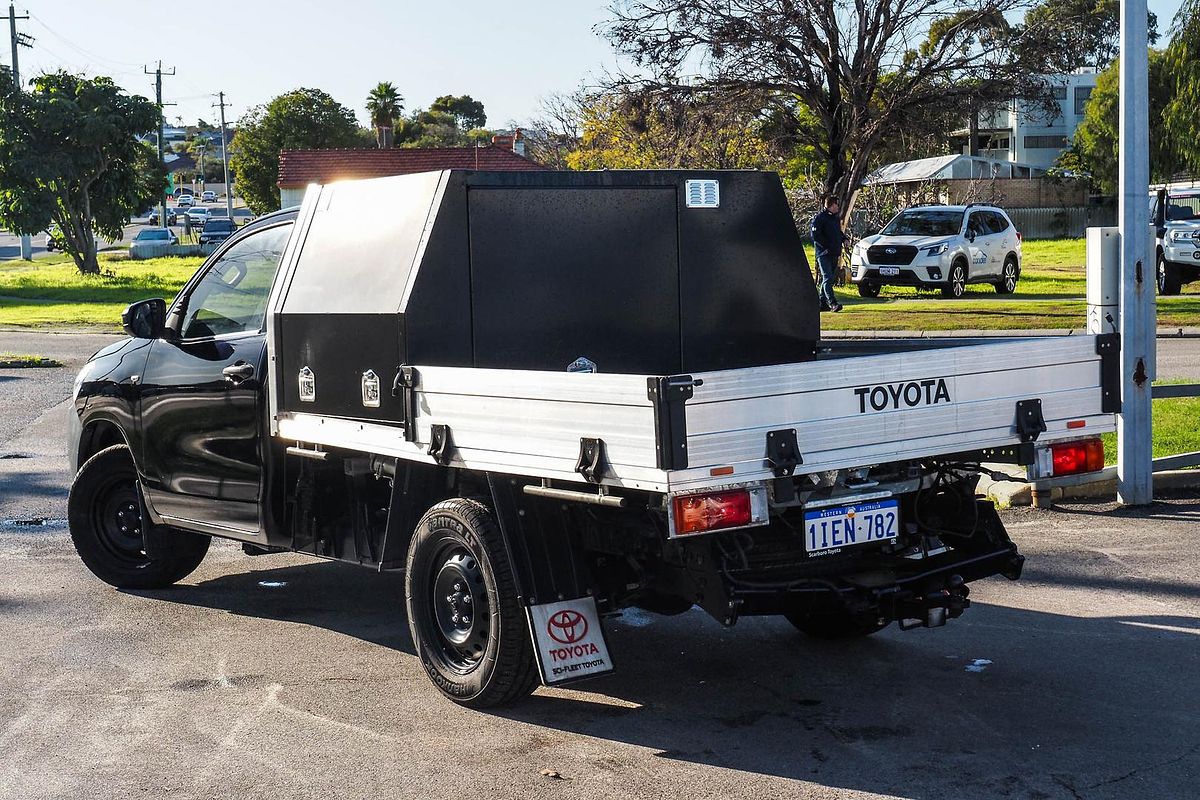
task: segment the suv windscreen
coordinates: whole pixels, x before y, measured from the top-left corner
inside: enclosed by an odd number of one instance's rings
[[[169,238],[169,232],[164,229],[158,229],[156,230],[145,230],[141,231],[135,236],[135,240],[164,240]]]
[[[204,224],[203,232],[226,232],[234,230],[233,220],[227,219],[211,219]]]
[[[958,234],[961,228],[963,216],[963,211],[939,209],[921,209],[902,212],[880,232],[885,235],[902,236],[906,235],[921,236],[948,236]]]

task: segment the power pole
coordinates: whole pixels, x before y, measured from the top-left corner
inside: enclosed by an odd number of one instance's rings
[[[29,15],[16,16],[14,5],[10,3],[9,13],[12,60],[12,78],[18,92],[22,91],[19,74],[18,53],[20,46],[31,48],[33,40],[28,34],[18,33],[16,25],[17,20],[29,20]],[[20,248],[21,258],[28,261],[32,261],[32,246],[30,234],[20,234]]]
[[[229,178],[229,169],[226,144],[226,131],[225,108],[226,104],[223,91],[218,93],[219,102],[217,104],[220,109],[221,139],[221,151],[223,166],[226,191],[226,209],[228,218],[232,221],[232,188]]]
[[[1127,505],[1144,505],[1153,501],[1151,385],[1155,375],[1156,320],[1155,289],[1156,264],[1150,250],[1148,186],[1149,180],[1149,138],[1147,0],[1120,0],[1119,121],[1119,208],[1121,277],[1119,299],[1121,343],[1122,408],[1118,418],[1118,501]]]
[[[159,112],[159,122],[157,138],[159,163],[164,163],[164,140],[163,142],[165,118],[163,113],[162,86],[163,69],[161,60],[158,60],[156,69],[152,72],[144,66],[144,74],[152,74],[156,76],[155,89],[156,102]],[[166,194],[165,189],[160,198],[160,221],[163,226],[167,227],[166,202]],[[173,76],[176,68],[172,67],[170,72],[165,73],[169,76]]]

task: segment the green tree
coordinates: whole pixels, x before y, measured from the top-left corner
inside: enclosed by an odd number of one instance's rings
[[[118,240],[132,215],[146,208],[165,188],[165,173],[155,151],[137,140],[137,134],[156,128],[160,119],[158,108],[147,99],[126,94],[108,77],[89,78],[62,72],[41,75],[31,82],[31,92],[20,92],[7,69],[0,70],[0,222],[14,232],[34,234],[53,223],[60,229],[64,250],[71,255],[80,273],[98,274],[96,235]]]
[[[361,146],[363,138],[353,112],[321,90],[301,88],[284,94],[250,110],[239,122],[237,132],[231,145],[231,169],[238,174],[238,191],[254,213],[262,213],[279,208],[280,198],[278,180],[280,151],[287,149],[317,149]]]
[[[377,146],[381,149],[393,147],[393,129],[395,120],[403,114],[403,98],[393,84],[385,81],[377,84],[369,93],[366,103],[366,109],[376,133]]]
[[[1169,98],[1162,117],[1167,131],[1183,164],[1194,173],[1200,173],[1200,110],[1200,0],[1185,0],[1173,21],[1171,41],[1165,52],[1165,65],[1169,73]],[[1151,125],[1152,138],[1157,126]],[[1154,115],[1152,106],[1151,120],[1158,119]]]
[[[1057,167],[1063,171],[1088,174],[1095,190],[1112,195],[1117,189],[1119,154],[1119,63],[1114,61],[1099,77],[1085,109],[1085,115],[1075,132],[1070,148],[1059,157]],[[1163,51],[1151,50],[1149,54],[1149,103],[1151,120],[1161,119],[1174,94],[1173,78],[1166,55]],[[1160,124],[1150,126],[1150,165],[1151,181],[1166,181],[1177,167],[1177,142]],[[1196,130],[1194,114],[1190,123],[1194,137]]]
[[[1025,13],[1025,28],[1020,47],[1035,52],[1045,59],[1046,72],[1069,72],[1085,67],[1104,69],[1117,57],[1120,31],[1120,0],[1045,0]],[[1148,15],[1148,29],[1149,45],[1158,41],[1157,16],[1152,11]]]
[[[454,118],[455,126],[462,131],[484,128],[487,119],[483,103],[474,99],[468,95],[456,96],[440,96],[431,104],[429,112],[442,112]]]

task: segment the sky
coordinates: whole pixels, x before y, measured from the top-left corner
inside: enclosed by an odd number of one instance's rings
[[[330,0],[242,0],[238,2],[164,3],[153,0],[17,0],[17,14],[30,13],[31,19],[18,22],[18,29],[34,37],[33,48],[19,51],[22,77],[59,69],[110,76],[130,92],[153,98],[153,76],[142,73],[161,59],[164,70],[176,72],[163,78],[165,110],[169,122],[217,121],[216,92],[226,92],[226,118],[232,125],[247,109],[300,86],[323,89],[367,122],[363,106],[367,93],[378,81],[392,81],[404,97],[408,110],[426,107],[439,95],[468,94],[484,103],[491,129],[526,122],[537,115],[541,98],[594,83],[618,63],[608,44],[592,28],[607,18],[608,0]],[[1181,0],[1148,0],[1165,34]],[[9,63],[8,47],[1,47],[0,63]]]

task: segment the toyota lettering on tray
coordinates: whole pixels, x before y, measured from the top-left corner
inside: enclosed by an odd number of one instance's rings
[[[529,620],[536,646],[536,651],[543,682],[548,685],[561,683],[613,670],[613,666],[604,637],[594,599],[590,596],[576,599],[528,607]]]

